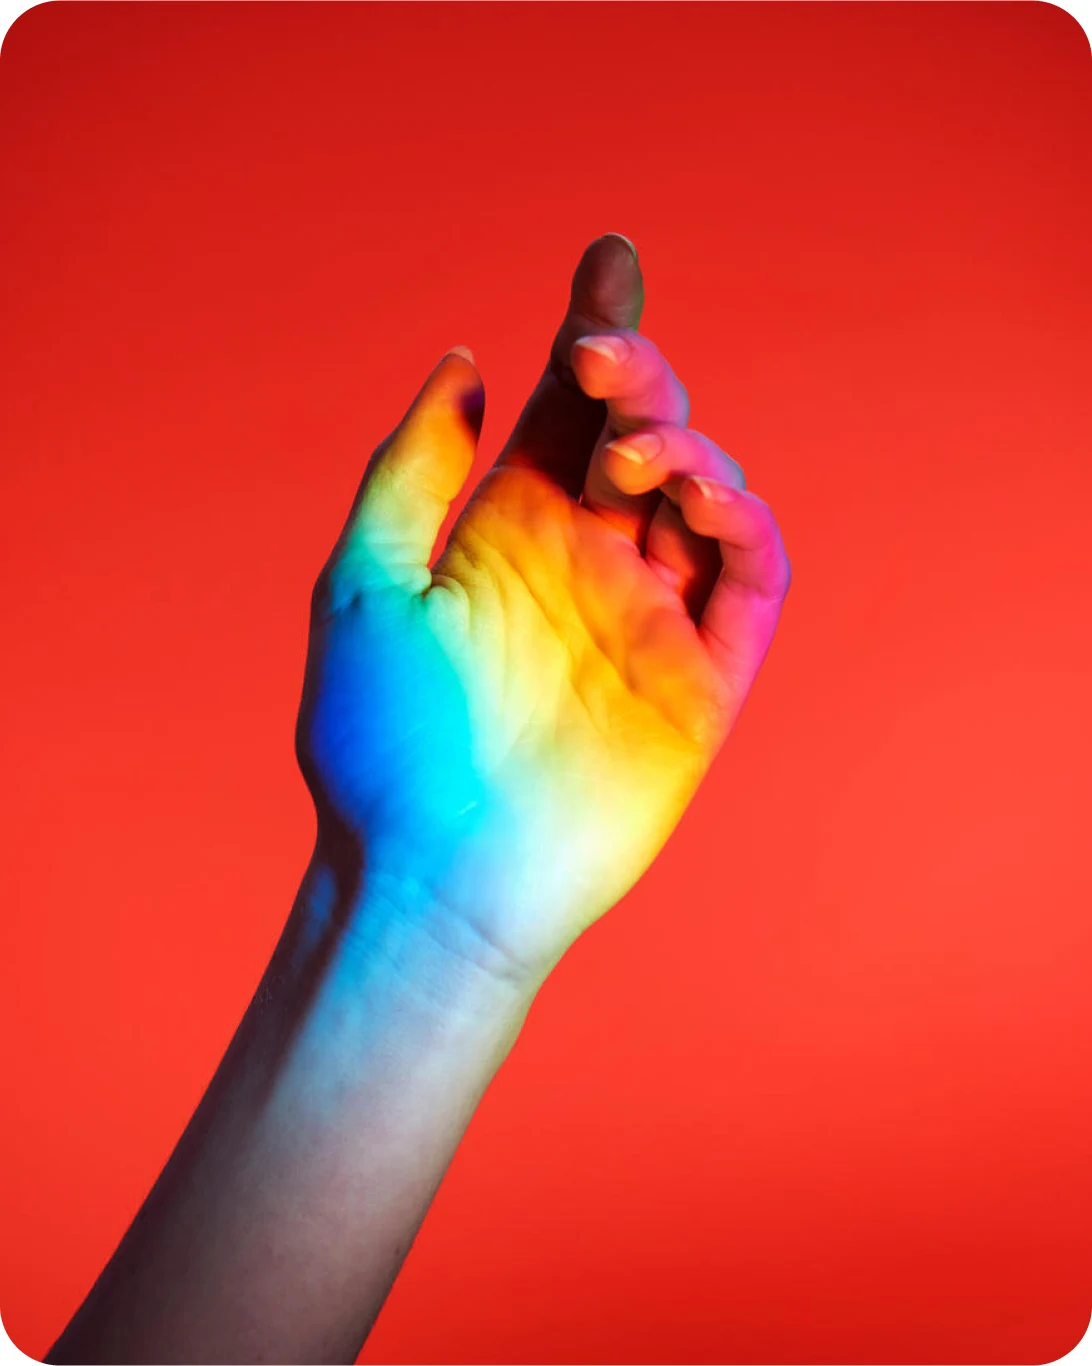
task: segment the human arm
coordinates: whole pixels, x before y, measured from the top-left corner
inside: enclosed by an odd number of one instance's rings
[[[513,979],[488,960],[440,944],[425,931],[419,889],[349,879],[317,858],[309,867],[277,951],[208,1091],[152,1193],[90,1296],[49,1354],[51,1362],[347,1362],[356,1358],[481,1095],[515,1039],[534,994],[530,983]]]
[[[347,1361],[357,1354],[478,1100],[512,1043],[540,984],[569,945],[632,886],[667,838],[728,732],[768,646],[787,584],[787,561],[768,508],[742,489],[742,471],[709,440],[689,431],[687,395],[655,348],[638,334],[641,276],[627,246],[604,237],[585,252],[545,371],[512,434],[430,569],[436,535],[474,460],[482,413],[481,377],[465,356],[446,356],[371,462],[342,534],[317,583],[296,749],[318,813],[317,849],[269,971],[191,1125],[119,1250],[49,1357],[50,1361]],[[628,461],[612,436],[660,436],[653,460]],[[608,355],[611,336],[625,344],[621,359]],[[737,489],[722,502],[702,490]]]

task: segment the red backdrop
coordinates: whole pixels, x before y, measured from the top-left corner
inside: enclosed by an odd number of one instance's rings
[[[635,239],[647,274],[645,327],[691,390],[694,426],[720,441],[779,515],[795,574],[781,629],[736,732],[683,824],[638,890],[580,941],[548,984],[470,1129],[362,1358],[390,1362],[1043,1362],[1074,1346],[1092,1310],[1089,822],[1092,59],[1078,23],[1049,4],[60,4],[18,18],[0,58],[5,315],[3,677],[3,1234],[0,1310],[16,1344],[43,1355],[116,1244],[206,1085],[274,945],[311,849],[312,814],[291,752],[311,586],[348,509],[363,463],[450,344],[473,346],[489,393],[481,461],[491,460],[540,370],[582,246],[606,229]]]

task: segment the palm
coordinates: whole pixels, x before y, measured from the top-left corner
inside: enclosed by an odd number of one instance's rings
[[[459,521],[436,568],[434,592],[453,594],[460,607],[436,605],[446,624],[457,620],[469,651],[467,687],[479,692],[492,720],[494,760],[517,749],[534,750],[545,765],[565,754],[572,759],[565,769],[604,781],[628,781],[627,768],[636,762],[671,763],[693,760],[715,743],[717,679],[695,626],[679,602],[631,545],[609,525],[535,470],[496,468],[480,486]]]
[[[552,863],[565,865],[585,906],[590,896],[597,909],[612,904],[652,860],[692,794],[720,738],[717,679],[693,622],[639,554],[607,524],[534,470],[505,467],[486,477],[455,527],[426,600],[427,626],[441,643],[465,694],[475,768],[489,793],[498,828],[479,832],[502,840],[515,829]]]
[[[535,962],[548,959],[629,889],[658,852],[699,782],[719,739],[714,675],[694,625],[646,563],[605,523],[535,471],[508,467],[487,475],[456,525],[425,594],[407,594],[398,586],[376,591],[326,625],[321,652],[324,677],[308,719],[309,749],[321,772],[320,785],[344,824],[364,830],[373,867],[426,884],[429,895],[511,954]]]

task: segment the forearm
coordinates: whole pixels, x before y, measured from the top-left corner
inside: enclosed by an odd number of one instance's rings
[[[313,862],[272,963],[208,1091],[145,1205],[92,1292],[47,1358],[51,1362],[346,1362],[354,1360],[390,1288],[479,1099],[519,1032],[534,991],[426,933],[415,905],[398,905],[392,888],[346,887]]]

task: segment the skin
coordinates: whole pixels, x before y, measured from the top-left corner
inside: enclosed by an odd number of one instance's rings
[[[428,377],[402,421],[372,456],[346,524],[316,585],[296,752],[318,812],[315,851],[270,967],[204,1099],[126,1237],[47,1361],[352,1361],[360,1350],[479,1099],[514,1042],[539,987],[568,946],[634,884],[662,847],[731,729],[771,643],[791,574],[774,516],[715,442],[688,428],[689,397],[653,343],[638,333],[644,286],[634,251],[613,233],[593,241],[581,259],[546,369],[494,465],[478,485],[433,564],[436,536],[474,461],[484,402],[482,382],[469,353],[448,353]]]

